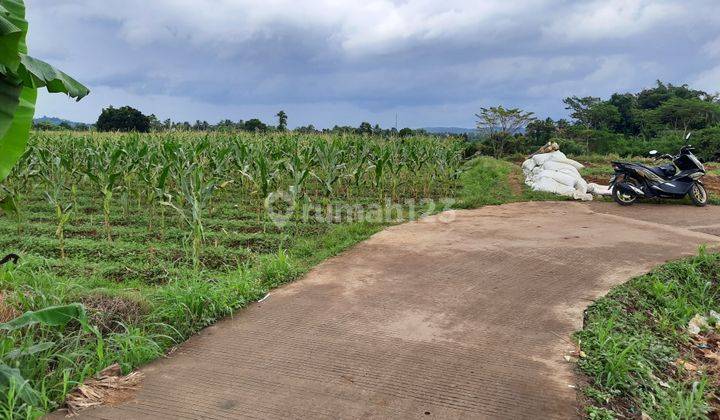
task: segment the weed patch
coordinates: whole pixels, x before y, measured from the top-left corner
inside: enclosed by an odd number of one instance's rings
[[[587,309],[583,330],[574,335],[584,355],[578,361],[578,368],[589,377],[589,385],[583,392],[587,399],[586,413],[593,418],[609,418],[621,416],[637,418],[647,415],[653,418],[708,418],[716,413],[719,354],[716,335],[696,335],[688,333],[688,323],[694,316],[720,310],[719,292],[720,254],[701,251],[697,257],[666,264],[645,275],[616,288]]]

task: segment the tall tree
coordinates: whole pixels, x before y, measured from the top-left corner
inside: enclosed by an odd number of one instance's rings
[[[373,129],[371,124],[367,122],[362,122],[357,129],[357,133],[362,134],[371,134],[373,133]]]
[[[509,139],[514,135],[526,127],[530,123],[536,120],[533,112],[526,112],[520,109],[516,108],[507,109],[502,106],[496,107],[482,108],[480,113],[474,115],[478,118],[477,125],[479,130],[488,132],[492,141],[494,152],[496,158],[502,157],[506,145]]]
[[[145,133],[150,131],[151,123],[151,119],[138,110],[129,106],[125,106],[118,108],[111,106],[103,109],[96,123],[96,130],[101,131],[140,132]]]
[[[286,131],[287,127],[288,117],[284,110],[280,110],[276,115],[278,118],[278,127],[277,127],[279,131]]]
[[[691,129],[702,129],[713,125],[720,121],[720,105],[714,103],[696,99],[683,99],[676,97],[664,102],[662,105],[655,110],[657,116],[661,122],[667,124],[676,130],[682,131],[684,137]]]
[[[609,102],[601,102],[591,105],[584,113],[584,118],[586,118],[586,124],[591,128],[597,130],[614,130],[622,121],[621,115],[617,107]]]
[[[586,127],[586,128],[590,128],[590,109],[592,106],[600,103],[602,99],[595,97],[586,97],[580,98],[576,96],[572,96],[564,99],[563,101],[566,105],[566,109],[572,111],[571,116],[577,123]]]
[[[244,131],[257,132],[263,132],[268,130],[268,126],[260,120],[256,118],[254,118],[244,122],[243,127]]]
[[[527,125],[526,134],[532,141],[532,145],[537,146],[542,145],[548,142],[555,134],[557,130],[555,123],[550,117],[545,120],[534,120]]]

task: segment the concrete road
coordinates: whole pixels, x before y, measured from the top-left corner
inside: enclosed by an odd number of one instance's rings
[[[169,357],[144,367],[145,383],[134,399],[121,405],[85,411],[81,417],[113,419],[158,418],[567,418],[578,416],[573,366],[562,358],[573,349],[568,336],[581,327],[583,309],[610,288],[661,263],[695,253],[699,244],[719,242],[720,207],[645,205],[622,208],[613,203],[516,203],[443,215],[391,228],[317,267],[303,279],[272,292],[270,297],[203,331]]]

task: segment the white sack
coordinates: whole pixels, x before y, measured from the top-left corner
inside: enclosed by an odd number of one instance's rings
[[[544,163],[542,166],[544,170],[550,170],[557,171],[569,174],[575,176],[579,177],[580,175],[577,169],[573,166],[565,163],[557,162],[551,160]]]
[[[542,166],[546,162],[550,160],[559,159],[567,159],[564,153],[558,150],[558,151],[550,153],[541,153],[536,155],[532,157],[532,160],[535,161],[535,165]]]
[[[532,189],[536,191],[543,191],[557,194],[565,196],[571,196],[575,193],[575,189],[573,187],[564,185],[559,183],[551,178],[542,178],[537,182],[533,184]]]
[[[611,195],[611,189],[607,186],[600,185],[593,183],[589,183],[588,186],[588,192],[597,195],[603,195],[607,196]]]
[[[581,177],[579,172],[584,166],[578,162],[567,158],[565,154],[558,150],[550,153],[537,154],[521,164],[526,177],[525,183],[536,191],[544,191],[570,197],[575,199],[587,201],[592,200],[593,196],[589,193],[604,194],[608,188],[593,184],[589,184]]]
[[[582,194],[586,194],[589,193],[588,188],[588,184],[585,180],[581,178],[577,178],[574,187],[576,190]]]
[[[579,170],[585,168],[583,167],[585,166],[578,162],[571,159],[564,158],[560,159],[556,159],[552,159],[552,161],[569,165]]]
[[[561,184],[567,186],[574,187],[577,182],[577,178],[569,174],[561,172],[550,170],[544,170],[535,176],[535,180],[539,180],[543,178],[550,178]]]
[[[536,165],[534,160],[532,159],[527,159],[527,160],[523,162],[522,167],[523,171],[526,173],[532,170]]]

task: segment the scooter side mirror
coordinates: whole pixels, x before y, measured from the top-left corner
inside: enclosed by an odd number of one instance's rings
[[[651,150],[649,153],[650,156],[654,156],[657,155],[658,151],[656,150]]]

